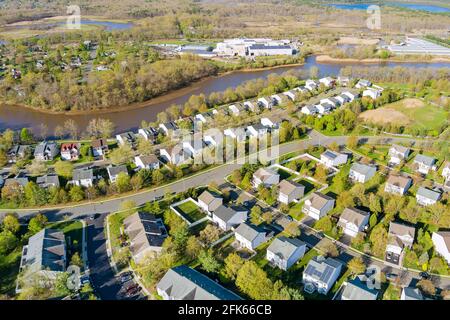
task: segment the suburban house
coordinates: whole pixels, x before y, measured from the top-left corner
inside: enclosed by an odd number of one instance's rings
[[[359,89],[369,87],[373,86],[371,85],[373,84],[369,81],[364,79],[360,79],[355,86],[355,88]]]
[[[412,247],[415,236],[415,229],[416,228],[399,223],[394,222],[390,222],[389,230],[388,235],[388,243],[386,249],[386,253],[385,260],[392,263],[400,265],[401,256],[405,247],[410,248]]]
[[[351,98],[346,95],[342,94],[335,97],[335,98],[339,103],[340,105],[344,105],[346,103],[351,102]]]
[[[233,104],[228,107],[230,111],[231,114],[235,116],[239,116],[240,113],[244,111],[246,111],[246,107],[244,105],[240,104]]]
[[[262,108],[270,109],[272,105],[272,104],[267,98],[263,97],[257,100],[258,105]]]
[[[156,286],[157,292],[164,300],[243,300],[238,296],[201,273],[185,265],[170,268]]]
[[[273,117],[262,117],[260,121],[262,125],[271,129],[280,127],[279,126],[281,121],[276,119]]]
[[[130,131],[131,132],[127,132],[120,134],[116,135],[116,139],[121,146],[128,144],[130,147],[134,147],[136,145],[137,139],[134,133]]]
[[[279,190],[278,201],[281,203],[285,204],[289,204],[300,199],[304,196],[305,187],[297,182],[285,180],[283,180],[278,184]]]
[[[335,203],[334,199],[328,196],[318,192],[314,192],[310,198],[306,200],[303,206],[302,211],[312,218],[318,220],[325,216],[327,213],[333,209]]]
[[[410,153],[410,149],[409,148],[393,144],[390,148],[389,151],[390,160],[388,162],[393,164],[398,165],[401,161],[406,160]]]
[[[450,161],[447,161],[444,166],[443,170],[442,171],[442,176],[443,176],[445,180],[450,180]]]
[[[29,182],[28,177],[16,177],[14,178],[9,178],[5,179],[4,184],[4,186],[9,186],[15,184],[19,186],[21,188],[25,187],[28,183]]]
[[[166,122],[168,123],[163,123],[159,124],[159,127],[161,131],[162,131],[164,135],[168,136],[173,134],[174,132],[174,131],[178,130],[178,126],[173,122]]]
[[[349,178],[354,181],[357,182],[364,183],[370,180],[375,174],[377,170],[378,169],[374,166],[367,165],[358,163],[353,163],[350,169],[349,174]]]
[[[279,183],[280,177],[278,173],[273,170],[269,168],[259,168],[253,175],[253,184],[254,188],[258,188],[261,184],[265,187],[270,187],[274,185]]]
[[[203,123],[207,123],[212,121],[213,115],[212,117],[212,113],[208,112],[203,112],[205,113],[200,113],[196,115],[195,116],[195,120],[199,121]]]
[[[362,96],[365,97],[369,97],[374,100],[375,100],[381,96],[382,92],[383,91],[378,89],[372,88],[366,88],[368,89],[364,90]]]
[[[124,231],[130,242],[129,247],[134,260],[136,263],[140,263],[146,257],[153,257],[161,252],[163,243],[167,236],[167,231],[161,219],[156,217],[152,214],[141,212],[137,212],[124,219]]]
[[[13,163],[17,162],[17,161],[25,158],[28,154],[31,155],[31,146],[27,145],[14,145],[8,150],[7,155],[8,163]]]
[[[95,158],[104,157],[109,150],[109,147],[107,143],[106,139],[102,138],[100,139],[96,139],[91,142],[92,153]]]
[[[305,291],[314,292],[316,289],[318,293],[326,295],[332,287],[337,280],[340,274],[342,268],[342,264],[336,260],[332,258],[325,258],[322,256],[316,256],[311,259],[307,265],[303,273],[302,280],[305,286]]]
[[[348,86],[350,83],[350,78],[345,76],[338,76],[337,81],[339,85],[344,86]]]
[[[400,195],[404,195],[411,186],[412,184],[412,179],[408,177],[405,177],[397,175],[391,174],[388,178],[385,187],[384,191],[390,193],[398,194]]]
[[[331,105],[333,109],[337,107],[339,102],[337,99],[333,98],[323,98],[325,99],[321,99],[320,102],[321,105],[327,104]]]
[[[304,94],[308,92],[309,92],[309,90],[303,86],[298,87],[294,88],[294,90],[300,92],[298,93]]]
[[[332,104],[328,103],[324,102],[326,103],[323,103],[315,105],[316,109],[317,109],[319,114],[324,115],[329,113],[333,110],[334,106]]]
[[[334,85],[335,84],[335,80],[333,78],[329,77],[325,77],[320,79],[319,78],[319,83],[323,84],[327,87],[330,87]]]
[[[302,113],[308,115],[314,115],[318,113],[319,111],[315,105],[309,105],[302,107],[301,112]]]
[[[111,183],[115,183],[120,173],[123,173],[127,175],[128,177],[128,171],[126,165],[119,165],[117,166],[109,165],[107,168],[108,175]]]
[[[36,182],[37,185],[42,188],[46,189],[52,187],[60,188],[59,176],[55,174],[49,174],[43,176],[37,177]]]
[[[319,85],[319,83],[318,82],[314,80],[309,79],[307,80],[306,80],[305,84],[305,88],[309,90],[310,91],[314,91]]]
[[[283,270],[287,270],[300,259],[303,257],[306,251],[306,244],[298,239],[296,238],[288,238],[283,236],[281,237],[277,237],[270,245],[267,249],[266,255],[266,259],[273,265]]]
[[[138,130],[138,134],[144,138],[144,139],[153,143],[155,143],[157,139],[159,133],[158,130],[152,127],[147,127],[149,128],[141,128]]]
[[[241,223],[235,230],[235,237],[237,241],[241,247],[246,248],[252,251],[257,247],[266,241],[266,233],[258,227],[245,223]]]
[[[244,105],[246,108],[246,109],[251,111],[252,112],[258,112],[259,110],[259,108],[257,104],[250,101],[246,101],[245,100]]]
[[[430,170],[436,170],[436,165],[435,167],[436,159],[434,159],[434,158],[420,154],[418,154],[414,159],[413,163],[416,168],[416,172],[417,171],[422,174],[423,174],[427,175]]]
[[[199,132],[189,137],[190,139],[186,141],[183,141],[183,148],[191,157],[195,157],[199,154],[201,154],[206,145],[203,140],[203,134]]]
[[[421,289],[409,287],[404,287],[402,291],[400,300],[424,300],[423,296],[420,290]]]
[[[142,169],[146,169],[155,170],[160,168],[158,167],[160,167],[158,158],[153,154],[149,154],[151,155],[143,155],[137,156],[134,158],[134,162],[137,168]]]
[[[233,139],[235,139],[239,142],[245,141],[247,137],[246,132],[244,128],[230,128],[224,130],[224,135]]]
[[[189,159],[190,159],[190,157],[185,151],[180,144],[171,147],[161,148],[160,151],[160,156],[166,161],[175,165],[177,165],[181,164]]]
[[[366,276],[364,275],[357,275],[354,279],[344,282],[342,286],[342,292],[340,296],[340,300],[377,300],[378,295],[379,293],[377,289],[367,287]]]
[[[257,124],[249,125],[246,130],[247,131],[247,135],[250,137],[258,138],[263,136],[267,134],[268,132],[268,128],[265,126],[259,123],[255,123]]]
[[[352,237],[357,237],[358,233],[364,231],[364,230],[368,224],[370,216],[370,213],[365,211],[354,208],[345,208],[340,217],[337,225],[343,229],[344,233]]]
[[[222,205],[218,206],[212,213],[212,218],[213,222],[217,224],[222,230],[227,231],[236,226],[243,223],[247,220],[248,211],[244,208],[236,207],[229,207]]]
[[[208,131],[204,132],[203,140],[208,147],[212,146],[215,147],[219,145],[222,145],[223,141],[223,136],[220,132],[216,133],[208,134]]]
[[[446,260],[449,265],[450,263],[450,231],[440,231],[436,232],[433,232],[432,236],[432,240],[434,245],[435,250]]]
[[[62,231],[46,228],[48,229],[43,229],[29,238],[28,243],[22,250],[22,257],[20,263],[20,271],[24,272],[27,278],[33,275],[42,275],[51,280],[55,280],[58,275],[66,270],[67,261],[65,235]]]
[[[53,142],[51,142],[43,141],[36,146],[34,153],[34,158],[41,161],[52,161],[59,153],[59,149],[57,143]]]
[[[346,91],[341,94],[341,95],[350,99],[348,102],[352,102],[353,101],[358,97],[359,97],[359,94],[353,93],[349,91]]]
[[[424,206],[432,205],[436,203],[436,202],[440,200],[442,194],[438,191],[429,189],[424,187],[419,187],[416,194],[417,203]]]
[[[284,100],[282,95],[275,94],[269,97],[272,99],[273,105],[277,106],[278,105],[282,104]]]
[[[205,190],[198,198],[197,200],[198,204],[203,210],[207,212],[211,215],[212,213],[213,212],[223,204],[223,198],[207,190]]]
[[[69,161],[75,161],[79,159],[80,153],[80,144],[78,143],[64,143],[62,144],[61,145],[61,159]]]
[[[323,164],[328,167],[333,167],[338,166],[347,162],[348,156],[347,154],[339,153],[330,150],[326,150],[323,154],[322,152],[320,159]]]
[[[287,97],[292,101],[295,101],[296,97],[296,92],[293,90],[289,90],[291,91],[283,92],[283,94]]]
[[[88,188],[88,187],[92,187],[95,179],[93,172],[93,169],[79,168],[81,169],[74,169],[73,172],[71,183],[76,185],[78,186],[82,186]]]

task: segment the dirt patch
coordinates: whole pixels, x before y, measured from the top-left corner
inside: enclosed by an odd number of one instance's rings
[[[366,111],[360,114],[359,118],[360,118],[367,122],[372,123],[385,124],[389,123],[401,125],[406,125],[410,123],[410,119],[405,115],[399,111],[393,109],[387,108],[378,108],[380,109]]]
[[[338,42],[338,44],[346,44],[365,45],[374,45],[378,44],[380,40],[378,39],[362,39],[354,37],[341,37]]]
[[[425,106],[424,102],[422,100],[411,98],[407,98],[402,101],[403,107],[406,109],[410,109],[421,108]]]

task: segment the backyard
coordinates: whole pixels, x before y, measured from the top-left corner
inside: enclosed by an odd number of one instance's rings
[[[172,207],[187,220],[191,223],[193,223],[197,221],[206,217],[206,215],[197,205],[197,204],[192,201],[187,201],[179,205]]]

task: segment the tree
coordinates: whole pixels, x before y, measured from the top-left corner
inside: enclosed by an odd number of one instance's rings
[[[5,230],[9,231],[14,234],[15,234],[19,231],[20,227],[20,225],[19,221],[17,217],[11,214],[9,214],[5,216],[2,223],[3,227],[3,230]]]
[[[213,225],[212,224],[208,224],[204,229],[200,231],[199,236],[199,241],[205,245],[209,245],[213,243],[215,241],[219,239],[220,235],[220,229]]]
[[[350,136],[349,138],[348,136],[347,142],[347,146],[351,149],[356,149],[358,146],[358,140],[359,140],[357,136]]]
[[[250,212],[250,220],[252,224],[257,225],[261,224],[262,220],[262,210],[260,206],[256,205],[254,206],[253,206]]]
[[[210,248],[209,250],[202,250],[199,254],[198,259],[201,265],[202,269],[209,273],[217,273],[221,266],[217,259],[214,256],[213,252]]]
[[[329,216],[324,216],[324,217],[317,221],[314,226],[317,229],[327,233],[332,231],[333,225],[333,224]]]
[[[190,236],[187,241],[185,250],[185,254],[191,259],[195,259],[199,253],[201,251],[202,247],[199,240],[194,236]]]
[[[268,212],[263,213],[262,218],[265,223],[268,224],[272,223],[273,219],[273,216],[271,212],[267,211]]]
[[[55,173],[59,176],[64,177],[62,178],[68,179],[72,178],[74,167],[72,163],[68,161],[62,161],[60,160],[56,162],[54,166]]]
[[[22,128],[20,134],[20,140],[23,142],[31,142],[33,139],[33,137],[31,133],[28,128]]]
[[[243,265],[239,270],[237,274],[236,280],[236,284],[238,288],[252,299],[257,300],[267,300],[272,298],[273,288],[273,284],[267,276],[266,272],[259,267],[254,261],[246,261]]]
[[[355,257],[349,261],[348,266],[348,267],[350,271],[353,275],[356,275],[364,273],[366,269],[365,265],[363,261],[360,257]]]
[[[156,185],[160,185],[164,180],[164,176],[160,170],[158,169],[156,170],[154,170],[152,174],[152,182]]]
[[[296,237],[300,236],[301,232],[297,224],[297,222],[293,221],[289,223],[288,223],[285,228],[284,231],[291,237]]]
[[[129,162],[133,155],[132,147],[127,144],[125,144],[110,152],[109,157],[113,165],[119,165]]]
[[[386,248],[388,235],[386,230],[384,226],[382,224],[378,224],[380,225],[375,226],[371,232],[369,239],[371,243],[372,247],[372,253],[376,256],[380,257],[384,256],[384,253]]]
[[[144,180],[141,174],[136,174],[131,178],[130,182],[131,188],[136,191],[140,190],[144,185]]]
[[[153,146],[151,142],[142,137],[139,137],[138,140],[137,146],[137,150],[140,155],[149,155],[153,154]]]
[[[227,277],[232,280],[235,280],[237,275],[239,271],[242,267],[245,261],[236,253],[233,252],[226,257],[224,261],[225,265],[224,268],[224,272]]]
[[[119,193],[128,192],[131,188],[130,178],[128,174],[129,173],[121,172],[117,175],[116,183],[117,187]]]
[[[18,240],[16,236],[10,231],[9,230],[5,230],[1,232],[0,233],[0,254],[5,255],[12,251],[18,244]]]
[[[423,279],[417,282],[416,287],[420,289],[426,294],[432,296],[435,294],[436,290],[436,289],[432,281],[427,279]]]
[[[5,166],[8,162],[7,152],[5,150],[1,149],[0,150],[0,165],[1,167]]]
[[[370,211],[376,213],[374,214],[379,214],[382,210],[380,197],[373,193],[370,193],[369,198],[369,207]]]
[[[314,176],[314,178],[318,180],[323,183],[326,182],[327,176],[327,172],[325,168],[321,165],[318,165],[316,168]]]
[[[48,218],[44,215],[40,213],[39,213],[29,221],[28,229],[32,236],[38,232],[43,229],[48,221]]]
[[[75,252],[72,256],[70,262],[71,265],[75,265],[81,268],[82,266],[83,268],[83,262],[78,252]]]
[[[321,243],[319,243],[319,249],[323,251],[325,255],[332,257],[336,257],[339,255],[339,251],[337,247],[334,243],[327,239],[323,239]]]
[[[85,195],[83,190],[81,186],[73,185],[70,190],[69,193],[70,198],[72,202],[78,202],[83,200]]]
[[[31,164],[27,166],[27,170],[32,176],[36,176],[43,175],[47,172],[47,166],[44,162],[37,159],[34,159]]]

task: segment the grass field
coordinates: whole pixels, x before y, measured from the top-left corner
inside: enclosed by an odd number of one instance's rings
[[[22,246],[18,246],[16,249],[7,255],[0,255],[0,294],[14,294],[15,284],[16,286],[16,281],[19,270],[22,248]]]
[[[407,98],[384,106],[375,110],[370,110],[363,112],[359,117],[368,122],[379,124],[384,124],[388,123],[402,125],[410,125],[420,129],[437,130],[448,121],[449,113],[442,108],[428,104],[419,99],[411,98]]]
[[[184,216],[188,221],[192,223],[201,219],[205,217],[206,216],[193,201],[188,201],[174,208],[178,211],[178,212]]]

